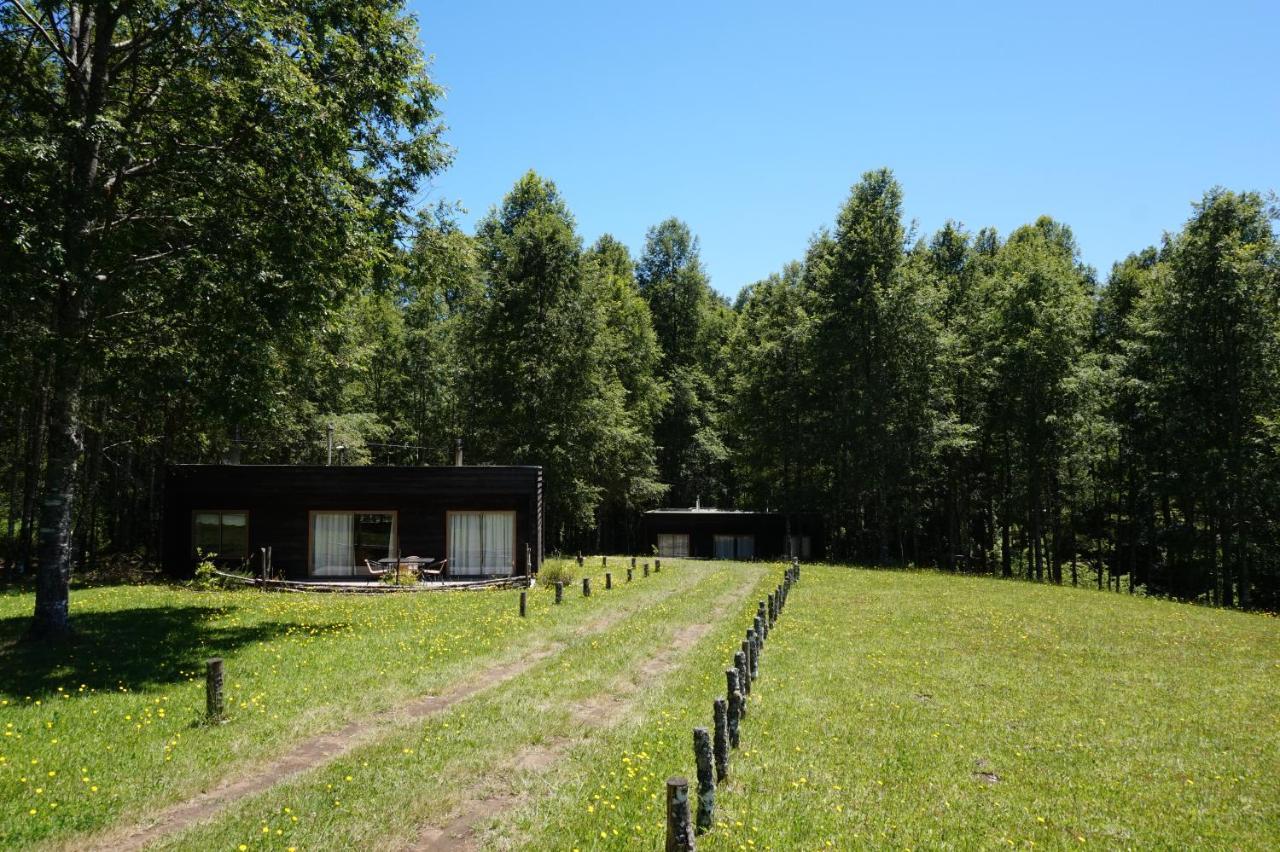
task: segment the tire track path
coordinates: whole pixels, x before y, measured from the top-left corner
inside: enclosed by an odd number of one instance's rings
[[[57,848],[106,852],[132,852],[217,816],[227,806],[320,767],[356,749],[395,735],[401,726],[439,714],[468,699],[501,686],[569,648],[571,643],[559,641],[533,646],[514,659],[492,664],[439,694],[424,695],[386,710],[371,718],[355,720],[336,730],[304,739],[282,755],[270,761],[233,772],[207,790],[178,803],[167,806],[145,820],[123,828],[111,829],[93,836],[68,839]],[[677,585],[655,594],[624,603],[616,610],[602,615],[573,630],[572,636],[575,640],[608,630],[642,610],[687,589]]]

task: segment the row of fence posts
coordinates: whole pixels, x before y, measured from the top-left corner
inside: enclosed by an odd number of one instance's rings
[[[751,627],[747,631],[740,650],[735,652],[732,666],[725,671],[727,694],[724,698],[717,697],[713,703],[713,734],[704,727],[693,728],[693,747],[696,767],[697,787],[696,817],[691,821],[688,779],[682,776],[668,778],[666,784],[666,852],[692,852],[696,844],[695,837],[710,830],[714,824],[716,786],[728,779],[731,749],[739,748],[741,737],[741,722],[747,718],[746,696],[751,693],[753,683],[759,676],[759,665],[764,643],[781,613],[791,589],[800,579],[799,559],[793,559],[792,565],[784,572],[783,580],[765,601],[760,601]]]
[[[612,572],[608,571],[608,556],[601,556],[602,562],[601,566],[604,571],[605,591],[613,589],[613,577]],[[555,603],[562,604],[564,595],[564,582],[557,580],[554,585]],[[527,617],[527,591],[521,591],[519,599],[519,611],[520,617]],[[626,568],[626,583],[632,582],[638,558],[633,555],[630,559],[630,566]],[[589,598],[592,594],[591,577],[585,575],[582,579],[582,595]],[[653,564],[653,572],[658,574],[661,570],[661,558],[655,558]],[[643,576],[647,578],[650,574],[650,563],[646,561],[642,564]],[[579,553],[576,558],[579,571],[584,567],[584,557]]]
[[[206,661],[206,719],[211,722],[225,721],[224,678],[224,663],[222,658],[213,658]],[[527,617],[527,590],[521,590],[519,597],[519,617]],[[270,548],[263,548],[263,579],[269,577]],[[626,580],[629,584],[633,579],[633,574],[638,559],[633,555],[626,570]],[[555,584],[555,602],[560,605],[563,601],[563,582],[558,580]],[[591,577],[584,577],[582,581],[582,593],[585,598],[591,596]],[[604,575],[606,591],[613,588],[612,573],[606,570]],[[661,558],[654,558],[653,569],[655,573],[661,572]],[[650,575],[650,563],[646,561],[642,564],[644,578]],[[577,563],[580,570],[584,565],[584,557],[578,553]],[[608,556],[603,556],[602,561],[602,568],[608,568]]]

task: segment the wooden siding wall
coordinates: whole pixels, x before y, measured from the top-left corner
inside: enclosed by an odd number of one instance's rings
[[[446,558],[446,512],[473,510],[515,510],[517,574],[525,571],[525,544],[529,544],[535,574],[542,559],[542,481],[540,467],[396,467],[181,465],[171,467],[166,477],[163,556],[166,571],[178,577],[192,573],[192,512],[207,509],[248,511],[250,551],[256,555],[261,547],[272,547],[274,568],[290,577],[306,577],[311,510],[352,511],[396,510],[400,552],[404,554]]]
[[[694,511],[689,512],[654,512],[645,514],[642,526],[646,550],[656,547],[658,534],[688,534],[690,538],[690,556],[697,558],[712,558],[714,554],[714,536],[719,535],[754,535],[755,559],[776,559],[787,555],[787,516],[783,514],[756,512],[726,512]],[[816,516],[800,514],[791,516],[791,535],[810,536],[812,558],[816,558],[822,553],[821,524]]]

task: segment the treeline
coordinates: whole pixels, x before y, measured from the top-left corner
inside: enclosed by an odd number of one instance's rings
[[[1089,581],[1229,605],[1277,607],[1280,584],[1280,277],[1272,202],[1257,194],[1210,190],[1179,232],[1115,265],[1104,284],[1083,263],[1069,227],[1044,217],[1005,236],[952,223],[927,238],[905,224],[901,189],[889,171],[868,172],[799,260],[744,290],[732,305],[712,290],[691,230],[676,218],[654,225],[637,255],[608,235],[587,246],[555,184],[530,172],[467,234],[447,207],[416,211],[416,188],[450,161],[413,23],[398,4],[318,2],[306,16],[234,2],[208,5],[191,26],[175,26],[171,7],[74,3],[35,10],[51,41],[13,4],[0,11],[0,68],[15,85],[0,88],[0,394],[0,484],[4,562],[11,575],[45,565],[36,615],[57,626],[70,564],[91,566],[104,554],[156,554],[164,465],[174,462],[325,463],[331,440],[340,464],[450,464],[459,437],[469,463],[535,463],[545,467],[548,545],[558,549],[635,550],[638,513],[656,505],[721,505],[822,513],[833,558],[888,564],[923,564],[1051,581]]]

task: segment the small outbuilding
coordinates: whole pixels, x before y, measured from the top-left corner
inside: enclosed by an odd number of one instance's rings
[[[805,513],[786,513],[763,511],[725,510],[698,506],[691,508],[671,508],[650,510],[643,515],[642,531],[647,547],[653,548],[659,556],[739,560],[774,559],[793,556],[807,560],[822,552],[821,523],[818,516]]]
[[[543,553],[542,470],[535,466],[463,466],[441,467],[237,465],[171,465],[166,476],[162,553],[167,572],[189,577],[202,554],[223,565],[259,565],[263,548],[270,548],[273,571],[289,579],[349,580],[373,577],[370,564],[412,556],[437,563],[446,558],[449,579],[483,579],[537,573]]]

